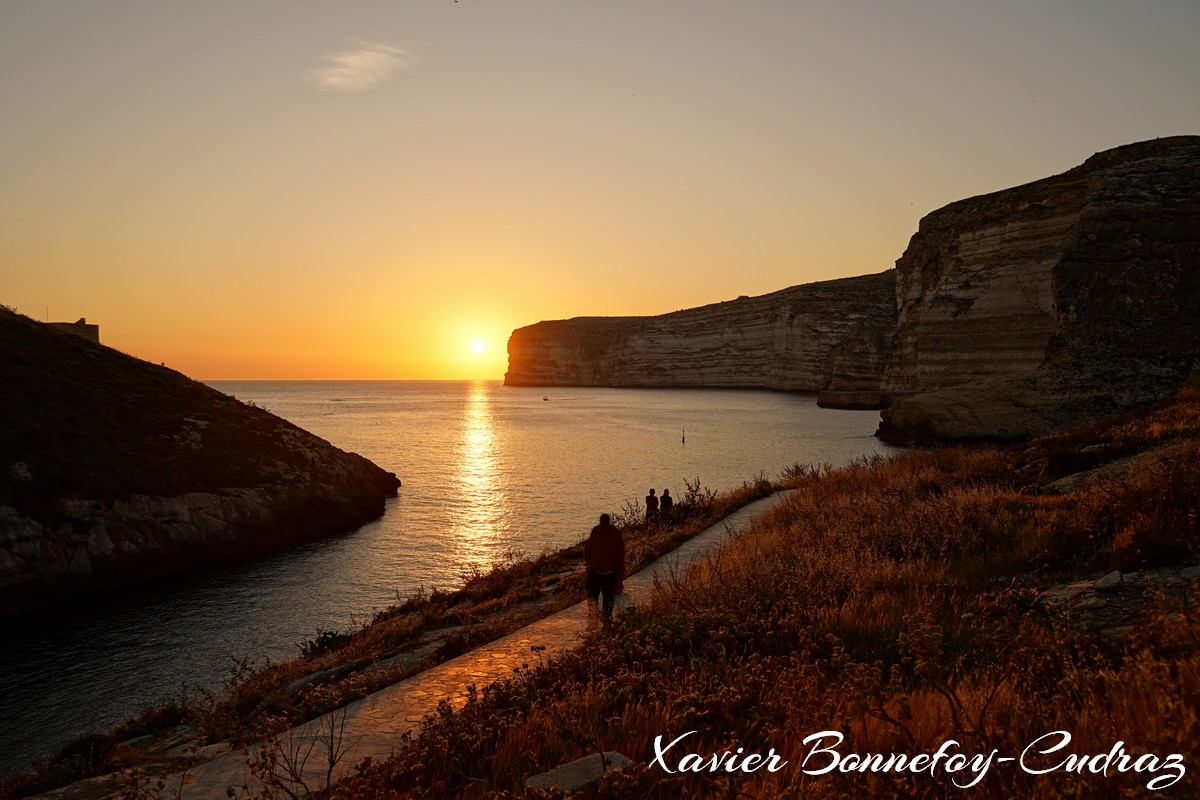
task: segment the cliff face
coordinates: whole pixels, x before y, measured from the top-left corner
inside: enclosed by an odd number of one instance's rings
[[[1032,371],[1042,363],[1056,323],[1050,276],[1061,257],[1063,237],[1078,222],[1087,193],[1087,176],[1078,175],[1066,180],[1044,181],[1013,191],[958,202],[925,216],[897,266],[898,323],[884,385],[891,391],[901,393],[935,389],[971,381]]]
[[[1015,438],[1053,430],[1084,417],[1103,415],[1169,394],[1190,375],[1200,341],[1200,136],[1154,140],[1104,151],[1063,175],[953,204],[926,217],[897,266],[901,310],[884,388],[895,393],[921,392],[897,402],[884,412],[879,434],[895,440]]]
[[[395,494],[400,481],[360,456],[347,453],[265,411],[244,404],[166,368],[153,365],[0,310],[0,613],[9,613],[84,591],[257,553],[309,538],[349,531],[382,514],[385,497]]]
[[[1167,395],[1191,374],[1200,343],[1200,137],[1186,135],[1138,143],[1099,153],[1066,173],[1007,190],[956,202],[925,216],[894,272],[794,287],[780,292],[655,317],[578,319],[541,323],[514,331],[509,344],[510,368],[505,382],[513,385],[732,386],[821,392],[822,405],[878,408],[895,399],[883,414],[879,435],[892,440],[1012,439],[1051,430]]]
[[[823,399],[839,405],[879,406],[883,372],[895,323],[895,271],[800,286],[758,297],[744,298],[653,317],[601,317],[542,322],[515,330],[509,340],[509,369],[505,377],[506,385],[547,386],[735,387],[824,392]]]

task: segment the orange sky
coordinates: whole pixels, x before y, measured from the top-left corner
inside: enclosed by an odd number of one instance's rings
[[[584,315],[652,314],[892,266],[923,214],[948,202],[1066,170],[1095,151],[1156,136],[1199,132],[1200,2],[1005,2],[768,2],[389,2],[160,3],[156,0],[56,3],[0,1],[0,300],[36,318],[98,322],[105,343],[200,378],[499,378],[509,331],[538,320]]]

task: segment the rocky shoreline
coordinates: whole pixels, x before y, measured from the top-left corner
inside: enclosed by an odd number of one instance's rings
[[[86,736],[65,744],[58,758],[0,784],[0,797],[31,796],[71,800],[92,800],[128,796],[138,776],[162,776],[244,749],[264,736],[263,729],[284,718],[294,725],[385,688],[579,602],[583,593],[583,557],[581,544],[499,565],[468,579],[463,587],[453,591],[419,592],[376,614],[373,619],[347,632],[328,631],[299,644],[299,658],[255,665],[221,692],[192,694],[189,702],[168,698],[111,731]],[[621,519],[626,534],[628,570],[638,570],[733,512],[771,492],[769,484],[755,483],[721,494],[700,488],[681,499],[671,517],[652,521]],[[77,774],[68,782],[58,774],[74,770]]]
[[[383,514],[385,499],[396,495],[401,480],[357,454],[348,453],[260,408],[249,406],[169,369],[53,329],[12,312],[0,311],[0,415],[6,423],[0,430],[0,614],[16,613],[87,592],[218,563],[227,563],[309,539],[348,532]]]

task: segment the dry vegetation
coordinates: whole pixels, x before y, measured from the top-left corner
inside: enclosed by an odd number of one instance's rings
[[[84,736],[64,746],[57,757],[30,772],[0,784],[0,798],[15,800],[89,777],[131,769],[157,776],[189,764],[189,749],[227,740],[236,748],[328,712],[581,600],[584,592],[582,544],[531,558],[513,553],[486,572],[474,570],[462,574],[462,586],[456,590],[420,589],[348,632],[324,631],[298,645],[296,660],[255,664],[235,659],[220,691],[193,689],[162,702],[112,731]],[[669,517],[643,522],[639,509],[629,506],[615,520],[626,531],[628,571],[634,572],[743,505],[770,493],[770,483],[760,479],[719,495],[695,480]]]
[[[841,470],[796,467],[784,477],[794,494],[751,531],[683,575],[661,584],[650,601],[624,614],[580,649],[484,689],[458,711],[445,706],[389,761],[368,765],[321,795],[331,798],[534,798],[545,795],[524,787],[525,778],[598,749],[622,751],[640,763],[585,791],[592,798],[942,798],[1142,797],[1154,775],[1057,771],[1040,777],[998,762],[969,790],[952,786],[975,776],[892,772],[804,775],[805,737],[823,730],[843,733],[840,754],[930,753],[952,738],[959,752],[1018,756],[1032,740],[1059,729],[1074,736],[1065,753],[1104,755],[1120,740],[1131,754],[1180,755],[1187,766],[1200,754],[1200,631],[1185,606],[1195,592],[1164,600],[1174,613],[1141,608],[1139,627],[1127,637],[1073,635],[1037,591],[1054,583],[1107,572],[1195,562],[1200,495],[1200,392],[1193,386],[1170,403],[1011,448],[938,449],[863,461]],[[319,714],[580,599],[583,590],[579,547],[533,559],[513,557],[486,573],[467,574],[460,590],[417,592],[354,631],[320,633],[289,663],[236,666],[224,690],[169,702],[120,730],[71,743],[59,760],[4,787],[3,796],[19,797],[88,775],[132,766],[152,776],[180,766],[124,741],[148,729],[204,743],[227,739],[238,744]],[[631,506],[623,516],[634,570],[770,488],[762,479],[721,497],[692,483],[673,520],[642,524]],[[768,752],[788,762],[780,772],[671,774],[654,764],[656,736],[669,740],[694,730],[664,761],[674,767],[685,753]],[[1194,795],[1195,777],[1187,774],[1166,796]]]
[[[1108,571],[1195,562],[1200,493],[1200,394],[1192,387],[1171,403],[1009,449],[942,449],[864,461],[842,470],[796,468],[789,477],[798,490],[754,530],[672,583],[575,652],[486,688],[459,711],[443,708],[389,761],[371,765],[324,793],[329,798],[539,797],[524,786],[525,778],[599,749],[622,751],[641,765],[609,776],[585,794],[595,798],[920,798],[929,797],[1028,798],[1145,796],[1152,774],[1056,771],[1034,776],[1013,763],[995,763],[978,784],[964,791],[942,772],[804,775],[805,737],[827,729],[845,734],[839,753],[930,753],[952,738],[961,752],[1017,757],[1036,738],[1060,729],[1074,739],[1058,756],[1028,761],[1031,767],[1053,766],[1069,754],[1104,755],[1119,741],[1132,756],[1179,754],[1193,768],[1200,753],[1200,630],[1190,614],[1143,611],[1138,629],[1126,638],[1071,635],[1036,591],[1054,582]],[[684,753],[775,752],[789,763],[781,772],[670,774],[653,762],[655,736],[671,738],[696,731],[666,759],[673,766]],[[1163,794],[1194,797],[1196,777],[1190,773]]]

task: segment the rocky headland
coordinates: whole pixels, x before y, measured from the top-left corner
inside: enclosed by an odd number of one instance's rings
[[[581,386],[761,388],[790,391],[820,392],[841,406],[879,407],[884,369],[895,324],[895,270],[876,274],[807,284],[756,297],[747,297],[653,317],[588,317],[538,323],[515,330],[509,341],[509,367],[504,383],[519,386]]]
[[[1018,187],[954,203],[925,217],[898,264],[898,324],[884,386],[895,395],[909,393],[883,412],[880,435],[897,440],[1011,439],[1060,429],[1077,420],[1111,414],[1129,406],[1162,398],[1187,381],[1200,348],[1200,136],[1157,139],[1104,151],[1066,173]]]
[[[1053,430],[1168,395],[1190,376],[1200,343],[1200,136],[1179,136],[1131,144],[1094,155],[1078,168],[1025,185],[953,203],[924,217],[894,271],[803,286],[654,317],[586,318],[539,323],[513,331],[506,382],[513,385],[724,386],[819,392],[822,406],[884,408],[879,435],[894,441],[1016,439]]]
[[[260,408],[249,406],[181,374],[51,328],[20,315],[0,309],[0,613],[13,613],[86,591],[260,553],[306,539],[347,532],[382,514],[386,497],[395,495],[401,481],[359,455],[345,452]]]

